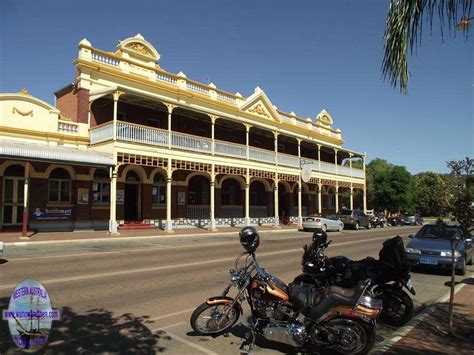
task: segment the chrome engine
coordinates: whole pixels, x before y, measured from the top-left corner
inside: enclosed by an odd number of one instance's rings
[[[306,333],[304,325],[296,323],[270,323],[264,327],[262,331],[262,335],[268,340],[282,343],[287,344],[291,346],[297,347],[301,346],[305,343],[306,337]]]
[[[297,317],[299,313],[290,305],[283,302],[273,302],[257,301],[254,303],[256,311],[264,318],[268,318],[272,320],[287,321],[293,319]]]

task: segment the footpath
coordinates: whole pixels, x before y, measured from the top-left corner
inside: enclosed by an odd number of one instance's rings
[[[91,241],[122,240],[127,240],[137,238],[149,238],[164,237],[168,238],[190,236],[207,236],[231,234],[237,235],[242,227],[222,227],[215,231],[211,231],[206,229],[196,228],[183,228],[175,229],[171,234],[161,229],[148,229],[126,230],[120,230],[120,235],[111,236],[105,231],[87,231],[65,232],[44,232],[40,233],[28,232],[27,237],[22,237],[21,232],[6,232],[0,233],[0,241],[6,244],[27,243],[37,243],[42,244],[63,242],[74,242],[78,241],[83,242]],[[277,229],[271,226],[261,226],[257,228],[261,232],[280,232],[297,231],[297,225],[283,225]]]
[[[451,337],[447,335],[449,295],[442,298],[437,302],[419,314],[410,322],[393,333],[388,339],[377,346],[372,350],[371,354],[402,354],[406,355],[423,354],[439,354],[474,355],[474,277],[467,277],[455,287],[459,291],[455,294],[454,301],[454,312],[453,323],[455,332],[455,336]]]

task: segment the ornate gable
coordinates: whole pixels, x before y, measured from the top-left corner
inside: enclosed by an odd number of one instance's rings
[[[160,55],[152,45],[147,41],[144,38],[140,33],[136,35],[128,38],[119,42],[117,46],[117,50],[122,52],[129,53],[130,57],[144,61],[151,61],[156,62],[160,59]]]
[[[332,128],[333,122],[333,120],[329,113],[323,109],[317,116],[316,119],[316,124],[322,126],[326,128]]]
[[[253,114],[272,121],[281,122],[281,118],[273,105],[265,93],[257,86],[254,93],[243,102],[239,107],[240,110],[246,112]]]

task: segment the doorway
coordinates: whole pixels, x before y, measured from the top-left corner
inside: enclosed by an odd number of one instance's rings
[[[24,206],[24,188],[25,178],[23,177],[24,171],[23,166],[17,165],[12,165],[5,170],[3,182],[2,211],[2,226],[16,226],[21,224],[22,222]]]
[[[128,171],[126,178],[124,193],[124,215],[125,221],[136,221],[140,220],[140,179],[137,173],[133,171]]]

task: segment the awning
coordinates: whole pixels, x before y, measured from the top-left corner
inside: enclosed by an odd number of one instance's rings
[[[5,158],[10,158],[48,162],[73,163],[83,165],[106,166],[114,166],[114,161],[112,155],[90,151],[82,150],[66,147],[59,147],[36,144],[29,144],[21,142],[5,141],[0,141],[0,157]]]

